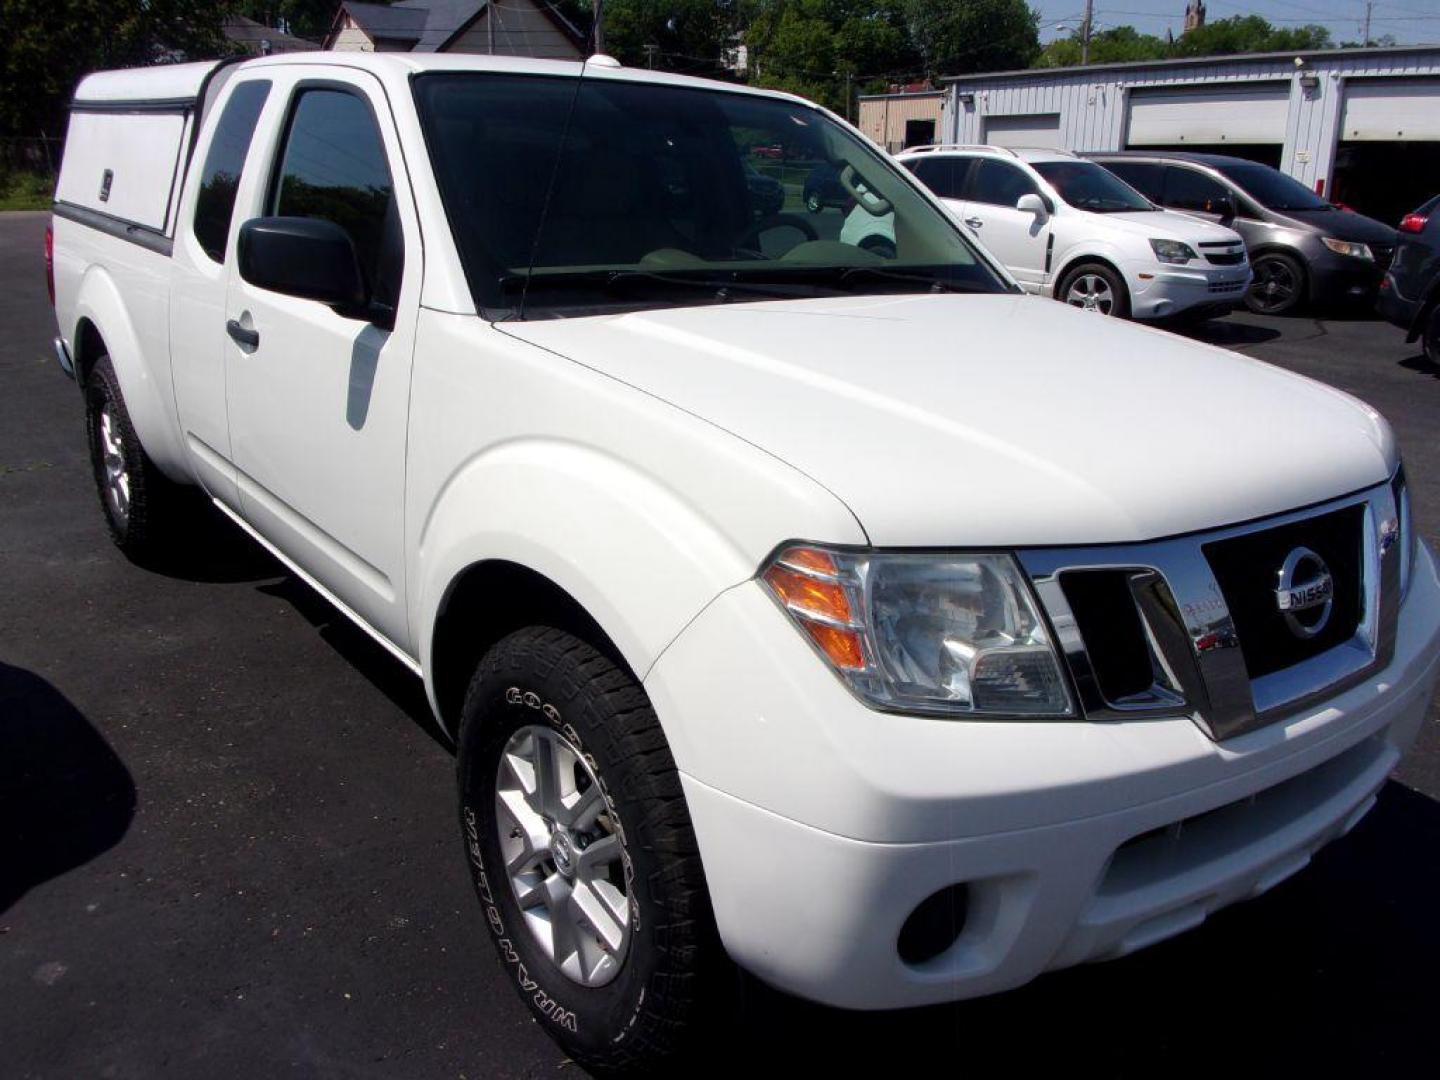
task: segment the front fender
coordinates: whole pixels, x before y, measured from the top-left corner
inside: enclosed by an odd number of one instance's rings
[[[418,545],[414,633],[432,706],[437,706],[433,658],[435,627],[450,585],[470,566],[488,560],[507,560],[539,573],[564,590],[596,621],[637,676],[643,679],[665,648],[714,597],[755,574],[760,557],[735,540],[682,493],[659,478],[595,447],[552,437],[524,438],[496,445],[466,462],[445,484],[423,526]],[[847,542],[864,542],[851,517]]]
[[[147,303],[155,309],[144,313],[159,324],[142,336],[115,280],[104,267],[92,264],[84,273],[77,292],[70,338],[78,350],[81,326],[86,320],[94,326],[102,340],[121,388],[129,418],[147,454],[169,478],[182,482],[191,481],[174,408],[169,366],[167,307],[161,284],[136,280],[134,287],[138,303]]]
[[[1125,264],[1135,259],[1137,255],[1110,241],[1096,241],[1092,238],[1080,243],[1073,243],[1062,249],[1058,246],[1054,254],[1047,292],[1052,296],[1058,284],[1071,267],[1081,262],[1094,261],[1110,263],[1122,277],[1126,276]]]

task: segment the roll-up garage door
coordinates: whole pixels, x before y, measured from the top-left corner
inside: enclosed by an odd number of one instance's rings
[[[1213,85],[1179,91],[1134,90],[1130,96],[1127,145],[1134,147],[1179,147],[1192,145],[1214,147],[1230,144],[1283,144],[1289,104],[1288,83],[1235,88]]]
[[[984,135],[986,143],[997,146],[1014,147],[1051,148],[1060,146],[1059,114],[1040,114],[1012,116],[987,116],[984,125]]]
[[[1407,80],[1387,79],[1347,80],[1341,139],[1346,142],[1375,141],[1440,141],[1440,79]]]

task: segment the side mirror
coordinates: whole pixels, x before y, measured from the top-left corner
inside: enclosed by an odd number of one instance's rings
[[[1018,199],[1016,205],[1017,210],[1030,213],[1043,220],[1049,216],[1050,212],[1045,202],[1038,193],[1027,193]]]
[[[368,304],[369,296],[352,239],[345,229],[330,221],[311,218],[271,217],[248,220],[241,227],[238,240],[238,270],[243,280],[257,287],[284,294],[318,301],[349,313],[358,312]]]
[[[1208,206],[1210,212],[1218,214],[1220,219],[1220,224],[1228,226],[1235,218],[1237,214],[1237,205],[1232,197],[1225,195],[1211,200]]]

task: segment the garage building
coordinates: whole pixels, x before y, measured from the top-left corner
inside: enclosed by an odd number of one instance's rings
[[[1325,196],[1391,223],[1440,191],[1440,47],[1404,46],[1139,62],[986,74],[946,78],[949,98],[941,131],[945,141],[1090,150],[1167,148],[1230,154],[1275,165]]]

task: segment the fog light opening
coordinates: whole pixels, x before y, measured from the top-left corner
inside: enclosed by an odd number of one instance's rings
[[[898,936],[897,950],[901,960],[910,967],[920,965],[936,958],[952,946],[963,931],[968,911],[969,887],[965,884],[954,884],[938,891],[919,904],[906,920]]]

